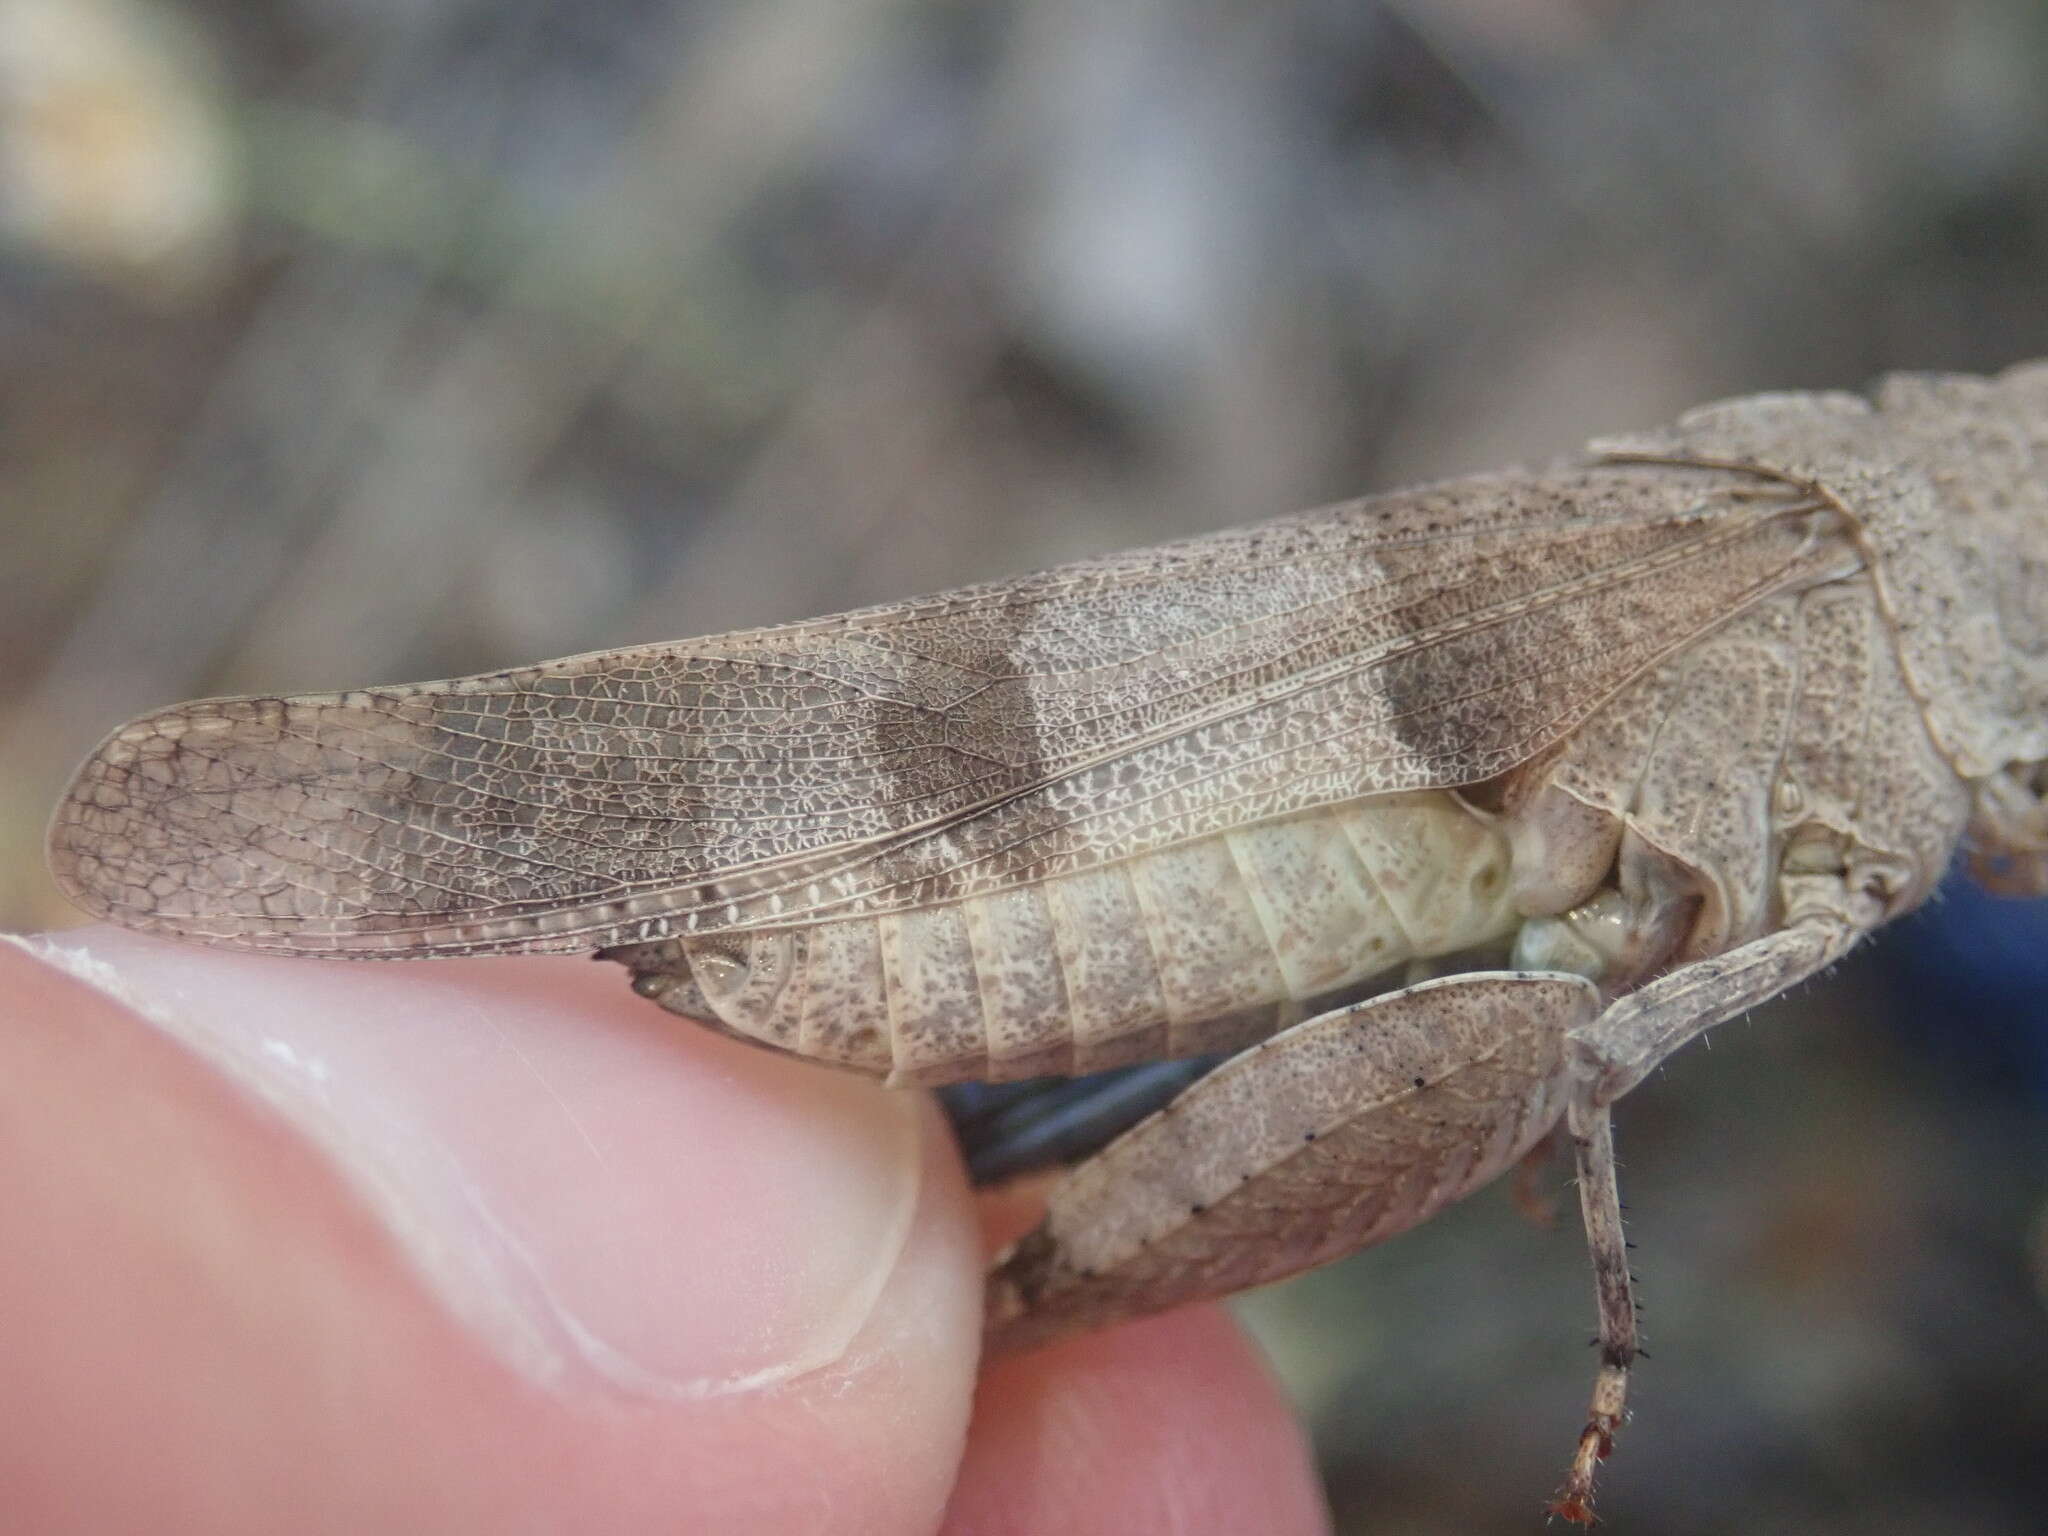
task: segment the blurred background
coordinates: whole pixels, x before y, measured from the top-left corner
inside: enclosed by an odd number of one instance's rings
[[[949,0],[0,0],[0,925],[71,921],[40,870],[41,827],[69,766],[118,720],[177,698],[415,679],[808,615],[1228,524],[1406,481],[1547,456],[1716,396],[1770,387],[1855,386],[1886,367],[1988,368],[2048,351],[2048,7],[2035,0]],[[1651,1350],[1602,1508],[1631,1533],[2041,1530],[2048,1454],[2048,1242],[2038,1214],[2048,1173],[2048,919],[1958,892],[1822,984],[1695,1049],[1626,1103],[1620,1137]],[[1542,1231],[1494,1191],[1387,1247],[1246,1306],[1313,1425],[1344,1532],[1529,1532],[1575,1438],[1592,1369],[1590,1288],[1572,1214]]]

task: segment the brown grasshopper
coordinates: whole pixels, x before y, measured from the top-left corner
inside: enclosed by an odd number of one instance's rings
[[[2048,363],[1985,378],[1898,375],[1863,396],[1789,393],[1733,400],[1545,469],[1462,479],[1022,578],[800,624],[578,657],[451,682],[181,704],[115,731],[81,770],[54,821],[52,867],[81,906],[131,927],[271,953],[379,958],[596,949],[664,1007],[753,1041],[905,1085],[1076,1073],[1225,1049],[1242,1052],[1064,1178],[1041,1226],[999,1259],[988,1289],[991,1341],[1018,1346],[1274,1280],[1402,1230],[1502,1172],[1564,1121],[1571,1133],[1596,1284],[1601,1360],[1587,1425],[1555,1510],[1589,1520],[1593,1474],[1620,1423],[1637,1336],[1611,1150],[1609,1107],[1686,1040],[1829,966],[1869,930],[1923,901],[1967,835],[1978,875],[2001,892],[2048,890]],[[1419,964],[1453,973],[1386,991]]]

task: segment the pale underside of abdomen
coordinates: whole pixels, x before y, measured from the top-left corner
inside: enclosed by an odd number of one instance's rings
[[[1489,819],[1446,791],[1377,797],[1209,836],[1168,850],[982,897],[793,929],[683,941],[697,992],[726,1029],[804,1056],[916,1084],[1086,1073],[1145,1059],[1237,1049],[1305,1016],[1305,1006],[1422,961],[1509,938],[1519,922],[1509,902],[1509,844]]]

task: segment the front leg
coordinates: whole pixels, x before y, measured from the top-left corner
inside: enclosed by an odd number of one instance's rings
[[[1550,1506],[1553,1513],[1590,1525],[1594,1475],[1623,1419],[1629,1368],[1639,1352],[1635,1307],[1623,1233],[1609,1107],[1676,1049],[1717,1023],[1760,1004],[1837,960],[1859,936],[1846,922],[1803,922],[1722,955],[1691,963],[1626,996],[1569,1035],[1570,1091],[1567,1117],[1575,1151],[1582,1209],[1596,1286],[1601,1361],[1584,1430],[1566,1482]]]

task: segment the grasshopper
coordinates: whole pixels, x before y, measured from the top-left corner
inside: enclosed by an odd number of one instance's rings
[[[1717,404],[1542,469],[1469,477],[1034,575],[803,623],[577,657],[447,682],[181,704],[116,730],[81,769],[53,823],[52,868],[79,905],[131,928],[294,955],[400,957],[596,950],[660,1006],[750,1041],[901,1084],[1015,1080],[1225,1051],[1231,1059],[1065,1175],[1040,1226],[999,1257],[988,1284],[990,1342],[1017,1347],[1278,1279],[1403,1230],[1509,1168],[1563,1123],[1573,1146],[1597,1296],[1599,1364],[1586,1425],[1553,1510],[1590,1521],[1594,1472],[1620,1425],[1637,1336],[1609,1125],[1612,1105],[1690,1038],[1829,966],[1870,930],[1922,902],[1966,838],[1976,875],[2001,893],[2048,889],[2048,362],[1991,378],[1897,374],[1864,395],[1772,393]]]

